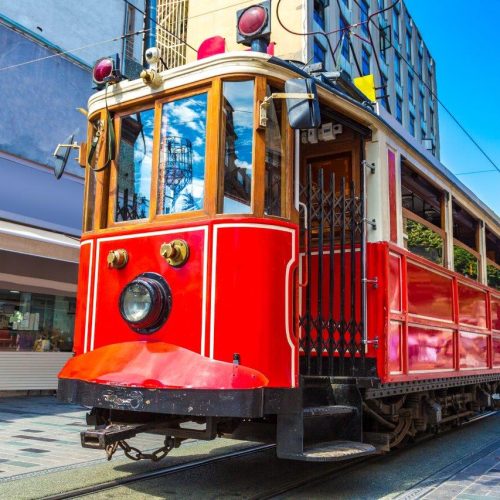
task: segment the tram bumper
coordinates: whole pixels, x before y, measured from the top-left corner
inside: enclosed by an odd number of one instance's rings
[[[242,365],[213,360],[178,346],[162,342],[135,341],[109,345],[70,359],[59,373],[58,398],[62,401],[106,409],[181,415],[239,417],[257,418],[263,415],[264,393],[268,380],[262,373]]]

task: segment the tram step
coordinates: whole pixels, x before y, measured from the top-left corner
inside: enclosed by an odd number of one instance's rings
[[[359,411],[355,406],[339,405],[328,405],[330,406],[307,407],[303,409],[303,418],[320,417],[331,416],[350,415],[355,414]]]
[[[278,453],[279,458],[304,461],[317,462],[328,462],[349,460],[378,453],[376,448],[368,443],[364,443],[351,441],[331,441],[333,442],[320,443],[306,448],[300,453],[295,453],[291,452],[285,453]]]

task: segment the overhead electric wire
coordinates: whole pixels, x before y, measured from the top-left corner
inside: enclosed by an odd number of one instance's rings
[[[163,30],[167,33],[172,36],[192,50],[197,53],[199,51],[180,37],[167,29],[159,23],[158,24],[157,20],[146,14],[146,12],[136,7],[133,3],[128,0],[123,0],[127,5],[133,8],[143,15],[145,19],[147,19]]]
[[[488,161],[492,164],[496,171],[500,172],[500,168],[491,158],[477,142],[453,114],[438,97],[437,95],[428,84],[424,81],[423,76],[413,70],[413,66],[393,44],[391,40],[391,46],[399,56],[413,72],[421,83],[426,87],[429,92],[436,100],[465,134],[478,149]],[[381,12],[377,12],[369,16],[368,22],[371,21],[377,29],[378,28],[377,24],[371,19],[377,14]],[[352,0],[361,10],[362,7],[358,0]],[[372,41],[370,44],[376,54],[376,50]],[[371,41],[371,33],[368,26]],[[397,2],[390,7],[393,7]],[[465,175],[464,173],[459,175]],[[381,73],[379,67],[379,72]]]
[[[97,42],[76,48],[68,50],[59,50],[54,54],[19,63],[0,68],[0,71],[8,70],[49,59],[66,55],[70,55],[76,52],[100,45],[116,41],[132,36],[134,36],[145,33],[149,31],[149,29],[145,29],[134,32],[126,34],[116,37],[102,41]]]

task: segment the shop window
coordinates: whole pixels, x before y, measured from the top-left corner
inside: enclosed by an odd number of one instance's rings
[[[267,215],[282,216],[284,210],[283,204],[285,200],[284,192],[285,164],[284,165],[286,132],[282,130],[283,118],[283,110],[284,100],[272,99],[267,108],[267,125],[265,131],[265,139],[266,143],[265,152],[265,198],[264,213]],[[274,92],[278,92],[278,89],[273,89],[267,86],[267,95],[270,95]]]
[[[120,222],[147,218],[149,214],[153,143],[154,113],[153,108],[121,117],[120,126],[120,137],[117,176],[117,194],[115,204],[115,221]]]
[[[500,291],[500,238],[493,233],[487,226],[486,229],[486,246],[487,268],[487,285]]]
[[[206,136],[207,102],[207,92],[163,103],[160,141],[158,195],[158,214],[171,214],[199,210],[203,208],[204,195]]]
[[[452,204],[453,216],[453,242],[454,270],[459,273],[474,280],[478,280],[478,273],[480,258],[477,247],[477,235],[478,221],[467,212],[459,205],[454,200]]]
[[[254,96],[254,80],[223,82],[223,107],[222,111],[223,123],[223,178],[222,213],[251,213],[251,194],[253,163]]]
[[[57,351],[71,352],[73,347],[74,319],[76,304],[76,298],[24,292],[12,290],[0,290],[0,350],[4,351],[59,352]]]
[[[444,265],[445,232],[442,228],[441,206],[442,192],[421,176],[403,161],[401,168],[401,183],[403,214],[403,228],[405,249],[437,264]]]

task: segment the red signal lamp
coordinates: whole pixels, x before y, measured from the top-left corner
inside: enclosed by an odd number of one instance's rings
[[[270,40],[271,26],[271,13],[269,0],[264,2],[247,7],[237,12],[237,42],[250,47],[255,51],[266,52],[267,46]]]
[[[118,54],[113,55],[115,56],[104,57],[97,60],[94,65],[92,71],[93,82],[95,83],[97,89],[102,89],[108,83],[115,83],[123,79],[123,77],[120,71],[120,62]]]

